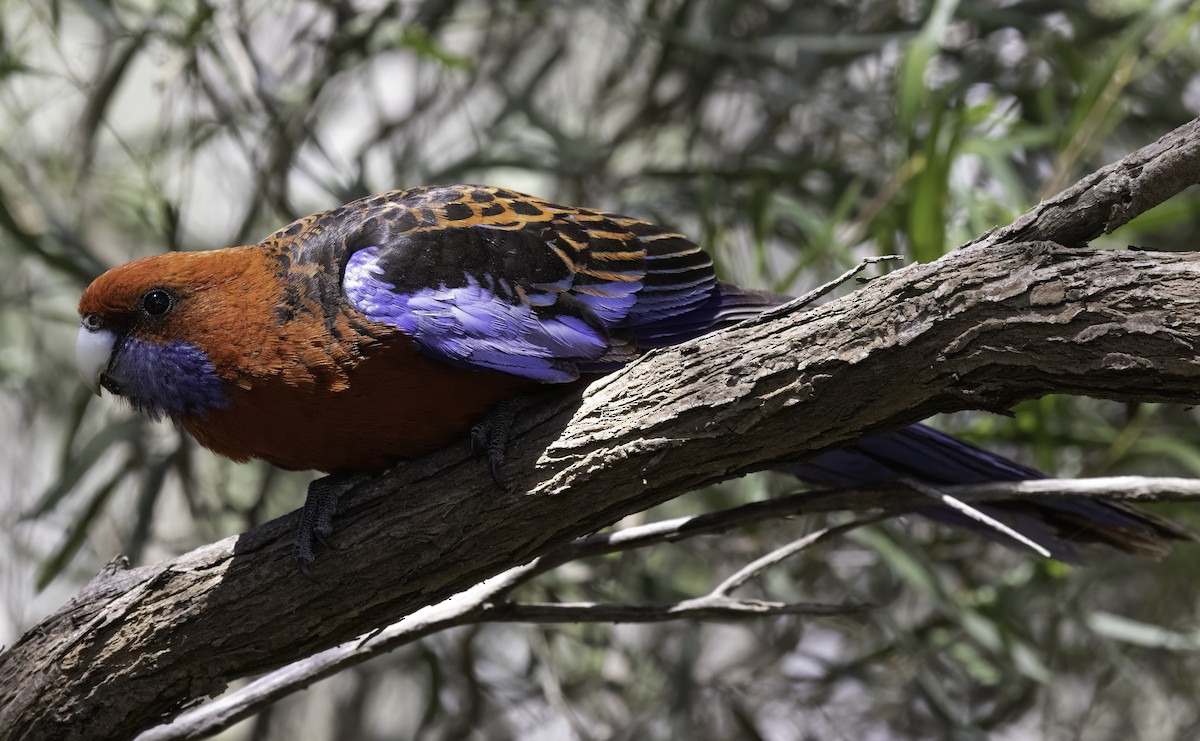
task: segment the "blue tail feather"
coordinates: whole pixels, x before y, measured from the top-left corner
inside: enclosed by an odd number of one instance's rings
[[[920,424],[898,430],[866,437],[846,447],[782,469],[807,482],[828,487],[847,488],[885,484],[907,477],[934,485],[961,485],[1046,478],[1042,473]],[[1166,554],[1171,540],[1196,540],[1196,534],[1172,522],[1119,503],[1087,499],[1031,499],[1019,501],[995,502],[971,505],[1048,549],[1056,559],[1072,563],[1084,562],[1092,545],[1100,544],[1134,554],[1158,558]],[[959,512],[940,505],[921,508],[919,514],[941,523],[962,527],[1010,546],[1015,544],[1011,538]]]
[[[718,284],[705,300],[689,311],[665,318],[656,317],[649,321],[639,324],[637,314],[631,313],[629,326],[640,348],[649,349],[674,345],[757,316],[766,310],[787,301],[787,297],[763,291],[750,290],[727,284]]]

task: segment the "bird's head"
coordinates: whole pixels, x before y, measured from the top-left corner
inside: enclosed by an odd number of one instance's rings
[[[98,277],[85,291],[77,308],[81,319],[76,348],[76,361],[84,381],[98,396],[103,389],[127,399],[137,411],[155,418],[200,416],[228,404],[227,380],[232,377],[230,348],[238,346],[237,337],[254,305],[270,299],[274,294],[262,295],[262,278],[252,268],[245,247],[207,252],[176,252],[144,258],[113,269]]]

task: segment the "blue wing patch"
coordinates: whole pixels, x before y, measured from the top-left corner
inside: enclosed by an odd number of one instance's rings
[[[464,285],[457,287],[426,287],[407,293],[398,293],[395,286],[383,280],[376,246],[354,252],[346,267],[342,286],[350,303],[372,320],[393,325],[412,337],[425,353],[459,366],[498,371],[522,376],[544,383],[565,383],[579,378],[579,361],[598,360],[609,354],[613,348],[604,330],[570,314],[540,315],[532,303],[508,300],[500,295],[495,286],[486,286],[469,274],[464,276]]]
[[[584,373],[610,372],[635,357],[638,351],[677,343],[755,314],[780,300],[776,297],[718,284],[710,257],[683,236],[639,220],[583,209],[572,209],[499,189],[470,186],[418,188],[363,202],[355,231],[342,237],[349,255],[341,283],[348,302],[373,321],[391,325],[411,337],[422,352],[460,367],[505,372],[545,383],[569,383]]]

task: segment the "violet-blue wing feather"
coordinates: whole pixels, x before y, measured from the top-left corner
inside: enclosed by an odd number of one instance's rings
[[[408,334],[425,353],[456,365],[511,373],[546,383],[570,382],[579,376],[577,362],[602,358],[611,347],[604,331],[572,315],[541,315],[533,304],[506,299],[467,274],[462,287],[426,287],[402,294],[382,278],[383,272],[376,264],[378,248],[370,247],[355,252],[348,261],[343,280],[344,291],[351,304],[373,321],[390,324]]]

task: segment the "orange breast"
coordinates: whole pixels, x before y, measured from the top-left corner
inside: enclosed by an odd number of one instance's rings
[[[418,354],[405,338],[396,338],[371,348],[346,372],[345,383],[322,382],[306,388],[287,382],[282,374],[256,380],[249,388],[232,390],[228,409],[214,411],[203,417],[181,419],[182,426],[207,448],[236,460],[259,458],[288,469],[314,469],[325,472],[383,470],[400,460],[418,457],[460,438],[498,402],[518,395],[535,383],[514,376],[460,369]]]

